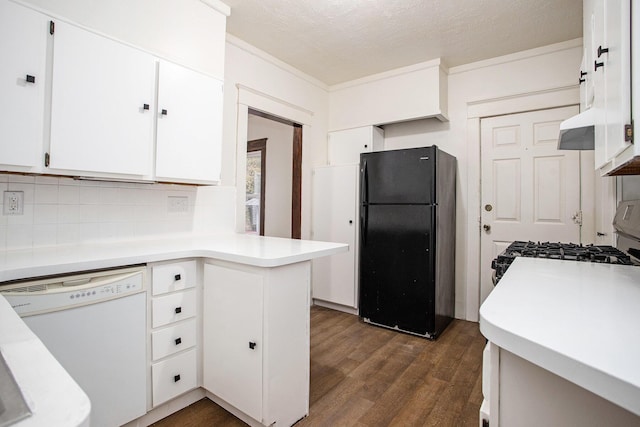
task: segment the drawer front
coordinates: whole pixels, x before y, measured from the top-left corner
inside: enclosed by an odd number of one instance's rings
[[[194,289],[153,298],[152,301],[152,328],[156,328],[174,322],[190,318],[196,316],[196,294]]]
[[[196,350],[192,349],[184,353],[179,354],[164,361],[152,364],[152,398],[154,407],[171,399],[179,395],[197,387],[196,364]]]
[[[191,320],[181,323],[156,331],[152,332],[152,357],[154,361],[194,346],[196,345],[196,319]]]
[[[179,290],[195,287],[196,281],[196,260],[177,262],[164,265],[152,266],[152,295],[158,295]]]

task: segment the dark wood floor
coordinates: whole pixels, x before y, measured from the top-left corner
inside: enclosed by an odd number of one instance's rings
[[[482,352],[485,343],[477,323],[455,320],[435,342],[405,334],[365,324],[355,316],[315,306],[311,309],[311,350],[310,415],[298,423],[295,427],[322,426],[474,426],[478,426],[478,413],[482,398],[481,390]],[[173,426],[244,426],[247,425],[206,398],[153,425],[160,427]]]

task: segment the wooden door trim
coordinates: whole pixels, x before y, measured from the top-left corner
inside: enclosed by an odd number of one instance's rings
[[[247,142],[247,153],[251,152],[260,151],[261,153],[261,177],[260,200],[260,235],[264,237],[265,217],[265,213],[266,209],[265,202],[266,178],[266,146],[267,138],[260,139],[254,140]]]
[[[302,177],[302,133],[303,127],[299,124],[293,124],[293,144],[292,167],[292,197],[291,220],[291,237],[294,239],[301,239],[301,199]]]

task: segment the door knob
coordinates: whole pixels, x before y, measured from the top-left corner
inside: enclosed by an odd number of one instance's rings
[[[487,224],[485,224],[484,223],[483,228],[485,232],[489,232],[491,230],[491,226]]]
[[[484,207],[487,212],[493,211],[492,210],[493,208],[491,204],[486,204],[485,207]]]

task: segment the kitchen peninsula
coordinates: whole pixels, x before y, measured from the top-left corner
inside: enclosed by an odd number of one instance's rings
[[[189,275],[187,292],[179,287],[161,291],[169,296],[178,298],[187,293],[195,295],[196,306],[193,318],[186,321],[198,324],[194,348],[177,354],[195,353],[193,368],[194,385],[185,391],[167,392],[156,384],[154,367],[173,358],[164,356],[157,358],[150,344],[147,357],[149,366],[148,391],[147,415],[131,421],[130,425],[147,425],[206,396],[251,425],[291,425],[309,413],[309,314],[311,259],[348,251],[346,244],[232,234],[210,236],[188,235],[170,238],[96,243],[0,252],[0,282],[10,281],[143,264],[147,266],[147,319],[153,319],[161,278],[166,273],[178,283]],[[242,317],[248,307],[257,309],[249,313],[259,320],[258,337],[251,336],[238,351],[247,351],[250,365],[246,365],[242,355],[237,357],[224,346],[226,339],[244,333],[240,323],[256,326]],[[248,371],[247,366],[258,367],[259,378],[250,378],[251,384],[243,383],[243,392],[240,396],[232,390],[233,378],[222,378],[214,368],[224,361],[230,373]],[[182,269],[184,265],[194,265],[194,275],[186,269],[181,278],[171,270]],[[11,334],[3,328],[0,332],[0,351]],[[223,310],[231,317],[240,318],[238,322],[215,316]],[[148,323],[149,340],[160,328]],[[9,369],[20,369],[20,361],[13,359]],[[9,304],[1,304],[0,310],[10,310]],[[178,318],[178,325],[186,325],[184,321]],[[30,390],[23,388],[23,394],[31,394]],[[247,297],[247,304],[237,303]],[[180,384],[185,384],[186,374]],[[220,336],[221,331],[229,336]]]

